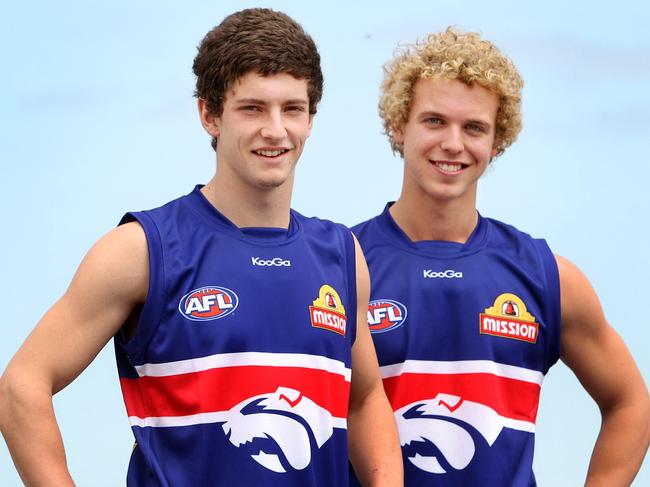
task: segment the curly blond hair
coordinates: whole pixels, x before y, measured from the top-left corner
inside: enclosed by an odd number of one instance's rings
[[[420,78],[443,78],[451,80],[456,79],[470,85],[475,83],[488,89],[499,95],[500,101],[496,117],[495,144],[496,154],[501,155],[516,139],[522,127],[521,96],[523,81],[514,64],[490,42],[482,39],[477,32],[462,33],[449,26],[444,32],[429,35],[425,40],[405,47],[390,61],[384,65],[384,77],[379,104],[379,113],[393,150],[403,156],[403,146],[393,141],[393,130],[404,126],[408,120],[415,84]]]

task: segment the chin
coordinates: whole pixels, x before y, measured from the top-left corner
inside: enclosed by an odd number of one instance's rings
[[[265,174],[260,175],[256,182],[258,187],[262,188],[271,189],[276,188],[282,186],[293,180],[291,171],[270,171]]]
[[[424,192],[427,196],[433,200],[439,201],[441,202],[445,201],[449,201],[459,199],[463,197],[464,193],[463,191],[458,190],[458,188],[425,188]]]
[[[281,178],[266,178],[258,180],[256,186],[262,189],[272,189],[283,186],[288,180],[288,178]]]

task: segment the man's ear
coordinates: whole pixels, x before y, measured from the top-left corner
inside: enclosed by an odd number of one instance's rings
[[[207,133],[213,137],[218,138],[220,131],[220,118],[212,114],[208,109],[206,100],[202,98],[198,98],[197,104],[200,118],[203,126]]]
[[[404,134],[402,128],[391,128],[391,136],[393,143],[399,144],[403,144],[404,140]]]
[[[309,116],[309,126],[310,134],[313,127],[314,117],[315,119],[315,114],[310,113]]]

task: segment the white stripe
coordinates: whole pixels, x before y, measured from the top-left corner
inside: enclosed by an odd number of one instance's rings
[[[184,416],[177,416],[155,417],[140,418],[136,416],[130,416],[128,419],[131,426],[146,427],[173,427],[186,426],[224,422],[231,418],[232,414],[227,411],[218,411],[220,412],[202,413]],[[331,419],[333,428],[347,429],[347,418],[333,417]]]
[[[171,427],[224,422],[228,420],[228,412],[218,411],[220,412],[200,413],[192,415],[182,416],[175,416],[153,417],[140,418],[136,416],[129,416],[129,422],[131,426],[150,427]]]
[[[541,385],[545,376],[542,372],[521,367],[503,364],[486,360],[452,361],[430,361],[408,360],[402,363],[380,367],[381,376],[383,379],[397,376],[407,373],[448,374],[485,373],[491,374],[502,377],[520,380]]]
[[[325,370],[331,373],[342,375],[347,382],[351,380],[351,371],[343,362],[318,355],[283,353],[249,352],[241,353],[217,354],[205,357],[172,362],[151,364],[150,363],[135,367],[140,377],[145,376],[159,377],[198,372],[218,368],[237,366],[295,367]]]
[[[500,416],[502,424],[505,427],[531,433],[535,433],[535,423],[533,423],[526,421],[509,418],[502,416]]]

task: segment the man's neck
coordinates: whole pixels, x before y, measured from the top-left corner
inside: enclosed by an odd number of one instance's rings
[[[426,198],[411,199],[403,194],[389,209],[390,214],[397,224],[412,241],[436,240],[463,243],[467,241],[477,225],[478,215],[474,202],[469,201],[461,202],[456,201],[448,202],[441,202]]]
[[[239,228],[254,227],[277,228],[288,228],[290,220],[290,210],[292,181],[287,181],[282,187],[270,188],[262,190],[241,184],[237,181],[231,181],[227,184],[215,175],[201,190],[206,199],[221,213]]]

